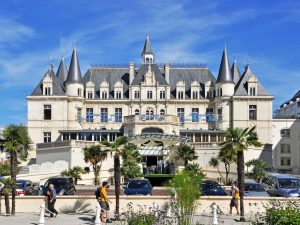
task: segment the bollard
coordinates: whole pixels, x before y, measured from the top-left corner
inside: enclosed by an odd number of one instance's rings
[[[172,201],[170,201],[169,206],[167,210],[167,215],[165,216],[170,217],[171,217],[172,203]]]
[[[100,210],[101,212],[100,207],[98,203],[96,206],[96,212],[94,225],[101,225],[100,214]]]
[[[215,204],[213,204],[212,207],[213,218],[212,219],[212,225],[218,225],[219,223],[218,224],[217,211],[217,205]]]
[[[45,224],[45,220],[44,216],[45,214],[45,206],[46,205],[42,204],[40,206],[40,218],[38,224],[39,225],[44,225]]]

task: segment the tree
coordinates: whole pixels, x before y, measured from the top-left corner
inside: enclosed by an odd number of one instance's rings
[[[197,159],[198,157],[197,155],[194,146],[193,148],[188,145],[184,144],[180,144],[176,151],[175,156],[176,159],[182,159],[184,162],[185,169],[187,166],[189,161],[192,161]]]
[[[84,160],[86,163],[90,162],[93,168],[94,176],[94,183],[95,185],[99,185],[99,175],[101,167],[101,163],[107,158],[107,151],[102,149],[100,145],[93,145],[89,147],[85,147],[83,150],[84,150]]]
[[[10,176],[10,163],[8,161],[4,161],[6,162],[0,163],[0,177],[5,176]]]
[[[260,183],[262,182],[262,181],[266,176],[266,172],[265,168],[266,168],[268,164],[264,161],[259,159],[252,159],[246,163],[247,167],[253,166],[252,173],[250,176],[252,178],[256,181]]]
[[[9,195],[9,194],[11,190],[11,186],[12,182],[11,178],[3,178],[5,179],[1,179],[0,181],[3,185],[3,187],[0,194],[2,195],[0,196],[4,195],[5,201],[6,214],[9,215],[10,213]],[[1,198],[0,200],[1,202]]]
[[[18,168],[17,169],[18,163],[18,157],[23,160],[27,158],[28,152],[28,150],[30,150],[31,139],[30,138],[26,127],[22,125],[10,125],[4,129],[2,134],[4,138],[5,142],[4,143],[4,151],[8,152],[10,155],[10,164],[11,176],[12,182],[11,180],[12,198],[12,204],[11,215],[15,215],[15,207],[16,185],[16,179]]]
[[[224,184],[228,185],[230,184],[229,175],[231,168],[231,164],[236,163],[237,159],[237,155],[233,148],[229,148],[221,147],[217,157],[213,157],[209,162],[209,165],[215,168],[217,168],[218,172],[220,175],[222,179]],[[221,162],[224,164],[225,170],[225,179],[223,176],[220,170],[219,169],[220,162]]]
[[[244,204],[243,200],[244,196],[244,179],[245,175],[244,170],[245,163],[244,162],[244,151],[246,151],[250,146],[259,147],[262,145],[259,141],[257,133],[255,131],[255,126],[251,128],[240,129],[242,128],[228,128],[225,133],[225,139],[226,140],[221,143],[220,144],[221,148],[227,149],[231,149],[237,152],[237,163],[238,183],[238,187],[240,191],[240,221],[245,221],[244,214]]]
[[[116,138],[114,142],[112,143],[111,143],[105,140],[100,143],[108,147],[113,155],[114,159],[114,170],[115,190],[116,204],[115,207],[115,217],[118,221],[119,217],[119,211],[120,191],[120,179],[121,175],[120,168],[120,158],[125,145],[128,141],[127,137],[121,136],[117,138]]]
[[[127,143],[124,147],[123,151],[121,152],[121,156],[123,160],[121,170],[121,175],[125,177],[124,178],[125,182],[131,179],[142,175],[141,173],[141,169],[138,163],[140,162],[140,155],[136,145],[135,145],[131,143]]]
[[[69,170],[65,170],[61,172],[61,175],[64,176],[71,177],[74,181],[75,185],[77,185],[77,181],[82,179],[80,175],[84,173],[84,171],[80,166],[77,166],[73,167],[73,168]]]

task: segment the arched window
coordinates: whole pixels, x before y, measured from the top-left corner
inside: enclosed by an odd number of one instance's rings
[[[160,115],[165,115],[165,110],[163,109],[160,110]]]
[[[146,61],[146,63],[149,63],[149,58],[147,56]]]
[[[139,115],[140,113],[139,109],[136,109],[135,111],[135,115]]]
[[[147,107],[146,114],[146,120],[153,120],[154,118],[154,113],[153,109],[149,107],[148,109]]]

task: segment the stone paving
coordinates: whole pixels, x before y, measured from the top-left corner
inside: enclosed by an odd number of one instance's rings
[[[55,218],[49,218],[48,214],[45,217],[45,225],[92,225],[94,220],[94,214],[60,214]],[[0,215],[0,225],[38,225],[39,218],[39,214],[35,213],[17,213],[15,217],[9,216]],[[219,219],[219,225],[230,225],[235,224],[248,225],[252,224],[249,222],[242,223],[234,221],[240,217],[234,216],[222,215]],[[212,219],[209,215],[205,216],[196,216],[194,220],[201,224],[206,225],[210,225]],[[126,222],[115,222],[109,224],[116,225],[126,225]]]

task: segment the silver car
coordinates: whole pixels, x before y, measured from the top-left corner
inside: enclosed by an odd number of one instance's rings
[[[244,187],[244,196],[251,197],[268,197],[270,196],[266,191],[261,184],[253,180],[245,180]]]

